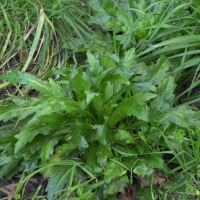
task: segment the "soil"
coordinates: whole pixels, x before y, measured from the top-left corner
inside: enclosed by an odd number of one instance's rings
[[[46,184],[47,186],[47,181],[45,181],[41,174],[37,174],[34,178],[29,179],[29,180],[25,186],[24,185],[25,189],[23,195],[21,194],[22,197],[19,199],[22,200],[28,199],[28,198],[33,196],[37,190],[40,185],[41,185],[41,188],[37,196],[41,196],[46,195],[45,190]],[[14,195],[15,193],[16,188],[20,180],[21,176],[22,175],[18,174],[10,179],[9,181],[5,181],[1,179],[0,180],[0,199],[2,200],[7,197]],[[14,200],[14,198],[13,198],[9,200]],[[46,199],[48,198],[44,198],[42,199]]]

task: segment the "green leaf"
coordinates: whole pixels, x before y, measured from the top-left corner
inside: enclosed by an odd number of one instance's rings
[[[141,165],[140,165],[135,168],[134,168],[133,172],[138,175],[141,175],[143,177],[147,177],[145,176],[150,177],[154,171],[152,168],[143,164]]]
[[[157,169],[163,169],[164,167],[164,162],[162,158],[160,158],[159,154],[150,154],[147,158],[143,158],[141,159],[141,163],[142,163],[152,168]]]
[[[11,83],[16,83],[25,84],[24,88],[31,88],[41,92],[47,95],[48,94],[52,94],[51,92],[52,88],[51,90],[49,83],[45,81],[43,81],[35,76],[25,72],[13,71],[11,73],[7,73],[1,76],[0,75],[0,79],[3,79],[9,81]]]
[[[106,145],[107,144],[106,139],[106,132],[107,128],[105,124],[101,125],[94,125],[94,129],[97,129],[96,136],[96,140],[99,140],[101,144]]]
[[[139,119],[141,119],[145,121],[148,121],[148,118],[146,114],[143,110],[143,107],[141,105],[137,104],[134,97],[130,97],[132,98],[124,98],[118,105],[118,106],[111,115],[108,121],[112,125],[116,123],[122,119],[126,116],[131,116],[131,115],[135,116]]]
[[[89,61],[90,67],[89,68],[92,73],[94,77],[96,77],[102,69],[101,70],[100,64],[98,59],[94,59],[96,58],[92,55],[93,54],[87,53],[88,63]]]
[[[23,119],[27,117],[27,116],[31,114],[34,107],[34,104],[31,103],[27,101],[26,105],[22,105],[10,104],[4,107],[1,107],[0,112],[0,121],[3,120],[5,122],[13,118],[18,117],[20,118],[18,119]]]
[[[111,157],[113,156],[110,146],[106,145],[104,145],[100,144],[97,149],[97,153],[96,154],[98,158],[97,157],[98,164],[99,162],[102,168],[103,168],[105,167],[107,162],[107,158]]]
[[[159,85],[157,93],[158,95],[150,104],[152,109],[154,109],[158,110],[163,111],[171,107],[171,103],[175,96],[173,93],[176,87],[176,84],[174,84],[175,78],[172,76],[170,76],[161,81],[161,84]]]
[[[82,147],[85,148],[89,147],[88,143],[87,142],[83,136],[81,134],[81,130],[77,128],[73,131],[72,132],[72,137],[70,141],[71,141],[74,146]]]
[[[87,91],[85,92],[87,97],[86,98],[86,103],[89,104],[90,102],[94,97],[99,95],[99,93],[94,93],[90,91]]]
[[[31,111],[36,113],[32,119],[32,120],[29,121],[28,126],[30,126],[34,124],[38,121],[39,121],[39,118],[41,118],[41,116],[48,115],[54,116],[51,114],[53,113],[60,110],[66,111],[68,113],[84,113],[86,112],[78,108],[77,102],[72,99],[64,97],[52,97],[45,100],[44,99],[41,103],[34,107],[35,108]],[[42,116],[42,120],[44,120],[44,117],[43,118]]]
[[[60,138],[56,137],[54,138],[48,142],[48,143],[44,145],[41,151],[40,155],[41,161],[42,159],[42,164],[48,163],[47,162],[49,158],[51,154],[52,155],[54,151],[54,146],[57,145]]]
[[[123,84],[130,85],[130,81],[129,83],[128,79],[125,78],[119,74],[113,74],[115,75],[110,74],[112,75],[107,75],[106,77],[102,79],[102,84],[106,82],[107,84],[108,81],[113,82],[115,81]]]
[[[123,176],[117,178],[111,181],[111,182],[108,187],[107,193],[112,195],[117,193],[120,192],[124,193],[124,190],[126,186],[127,188],[130,182],[127,175],[123,175]]]
[[[87,142],[91,142],[96,140],[96,131],[91,124],[87,123],[80,123],[76,124],[77,126],[81,131],[81,133],[86,140]]]
[[[65,97],[65,93],[64,92],[61,88],[61,87],[56,84],[53,79],[50,78],[49,80],[49,84],[51,88],[53,96],[60,97],[58,96],[62,97]]]
[[[100,55],[101,63],[104,68],[104,70],[109,68],[113,68],[114,67],[114,63],[112,58],[110,56],[106,55]]]
[[[130,68],[134,65],[135,61],[134,57],[135,53],[135,48],[131,48],[130,50],[126,51],[124,58],[124,65],[127,67],[125,68]]]
[[[65,143],[61,145],[60,145],[56,148],[56,152],[60,154],[61,155],[69,155],[72,151],[78,147],[79,146],[76,146],[71,143],[66,143],[68,144]]]
[[[37,117],[38,119],[39,120],[45,123],[48,123],[51,127],[55,127],[58,128],[62,126],[66,119],[65,118],[63,114],[59,114],[55,112],[54,111],[53,116],[48,114],[44,115],[41,115]]]
[[[97,161],[97,147],[95,142],[91,142],[88,149],[86,149],[85,153],[86,151],[87,164],[91,165],[89,166],[93,168],[94,173],[100,174],[102,172],[102,168],[101,167]]]
[[[18,140],[15,146],[15,153],[16,153],[29,142],[31,142],[34,138],[34,137],[40,133],[44,135],[46,135],[50,132],[51,128],[49,126],[39,125],[35,124],[35,125],[24,129],[23,131],[16,135],[15,136]]]
[[[125,139],[126,143],[130,143],[135,144],[135,140],[134,139],[131,135],[130,132],[123,130],[119,130],[118,133],[117,132],[114,136],[114,140],[117,141],[121,140],[124,141]]]
[[[161,81],[166,77],[168,76],[168,73],[166,73],[169,69],[171,65],[171,64],[165,56],[161,56],[158,60],[156,65],[154,64],[151,65],[149,70],[149,74],[146,80],[149,82],[153,83],[155,85],[160,85]]]
[[[113,84],[110,82],[105,83],[107,84],[105,88],[104,97],[105,95],[104,100],[105,102],[110,98],[113,96]]]
[[[12,170],[12,169],[17,167],[20,161],[20,159],[16,159],[18,160],[12,160],[12,161],[8,163],[3,165],[4,166],[0,168],[0,176],[1,178]]]
[[[59,191],[63,189],[64,189],[65,185],[68,184],[69,184],[70,176],[69,170],[70,171],[72,167],[73,166],[55,166],[47,175],[49,178],[48,184],[46,188],[46,192],[48,192],[48,199],[54,200],[58,199],[56,198],[62,194],[61,192],[58,192]],[[60,181],[61,180],[63,181],[58,185]],[[64,180],[63,178],[64,176]],[[57,186],[57,190],[56,188]],[[56,193],[57,191],[58,193]],[[54,193],[56,194],[53,194]]]
[[[104,177],[105,181],[107,184],[111,182],[112,180],[117,178],[118,177],[122,176],[122,175],[126,174],[127,170],[126,172],[126,169],[119,164],[117,163],[118,162],[120,163],[122,162],[117,158],[112,158],[114,159],[109,161],[108,161],[105,169],[104,170],[103,174],[105,175]],[[117,162],[114,162],[113,160],[116,160]]]
[[[144,105],[145,102],[150,100],[151,99],[155,98],[157,95],[158,94],[149,93],[141,94],[143,93],[139,93],[133,96],[134,100],[135,98],[135,103],[137,103],[139,105]]]
[[[82,77],[82,68],[78,68],[78,70],[73,70],[71,74],[71,77],[70,84],[73,89],[73,91],[75,91],[78,95],[80,100],[83,100],[84,96],[84,89],[85,81]],[[91,87],[87,88],[90,89],[90,88]]]

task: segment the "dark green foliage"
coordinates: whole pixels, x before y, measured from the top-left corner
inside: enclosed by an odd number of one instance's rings
[[[1,128],[5,135],[0,139],[1,152],[0,163],[3,167],[0,170],[1,177],[10,175],[40,164],[52,164],[42,172],[50,179],[46,190],[49,195],[64,188],[66,184],[73,188],[80,180],[88,186],[79,188],[76,193],[79,197],[85,193],[85,199],[92,199],[94,195],[91,191],[86,179],[80,179],[84,176],[83,169],[87,173],[104,177],[98,186],[103,185],[104,189],[104,198],[107,199],[118,192],[123,192],[124,187],[128,186],[132,181],[132,170],[135,174],[150,177],[155,169],[164,170],[167,174],[168,170],[165,166],[162,153],[157,153],[154,141],[163,150],[175,155],[181,151],[174,145],[181,140],[173,135],[177,128],[186,131],[185,123],[192,129],[200,122],[200,113],[187,106],[175,106],[173,100],[175,96],[174,92],[176,87],[174,74],[172,72],[173,66],[166,57],[162,56],[158,59],[157,63],[147,66],[142,62],[133,61],[129,62],[134,54],[134,49],[130,49],[119,62],[115,61],[107,55],[101,56],[101,62],[91,54],[87,53],[89,66],[85,71],[82,67],[61,69],[59,78],[54,80],[50,78],[46,81],[38,79],[31,75],[23,72],[12,71],[0,77],[12,83],[20,83],[27,87],[40,91],[39,97],[25,99],[7,98],[14,103],[7,105],[5,100],[4,105],[1,109],[0,119],[5,121],[12,120],[15,124],[19,120],[15,128],[9,129],[12,124]],[[195,161],[194,156],[191,152],[191,145],[187,142],[184,149],[184,155],[178,159],[184,169],[188,162]],[[82,162],[83,167],[78,166],[76,174],[72,165],[63,165],[62,160],[77,158]],[[62,192],[53,195],[51,199],[57,199]],[[62,161],[58,166],[53,168],[53,162]],[[190,157],[186,156],[189,152]]]

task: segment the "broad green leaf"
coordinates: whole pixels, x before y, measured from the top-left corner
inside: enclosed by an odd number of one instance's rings
[[[34,107],[34,108],[32,111],[32,113],[36,112],[36,113],[32,119],[32,120],[29,121],[28,126],[30,126],[37,122],[42,117],[42,121],[44,118],[44,117],[41,116],[48,115],[54,116],[51,114],[53,113],[60,110],[65,111],[68,113],[85,113],[85,111],[78,108],[77,103],[77,102],[72,99],[63,97],[53,97],[49,98],[45,101],[44,99],[41,103]]]
[[[111,149],[108,145],[104,145],[100,144],[97,148],[97,152],[96,154],[98,158],[97,157],[98,164],[99,162],[102,168],[103,168],[105,167],[107,162],[107,158],[112,157],[113,155]]]
[[[31,114],[34,107],[34,104],[31,103],[27,101],[27,104],[26,105],[22,105],[10,104],[4,107],[1,107],[0,112],[0,120],[3,120],[5,122],[13,118],[18,117],[20,118],[18,119],[23,119],[27,117],[27,116]]]
[[[105,76],[105,78],[103,78],[101,82],[102,82],[102,85],[105,81],[107,84],[108,80],[110,82],[114,82],[115,81],[123,84],[130,85],[130,82],[125,78],[119,74],[117,74],[111,75],[113,74]]]
[[[76,145],[76,146],[71,143],[65,143],[61,145],[60,145],[56,148],[56,152],[57,152],[61,155],[69,155],[72,151],[78,147],[78,145]]]
[[[13,71],[11,73],[7,73],[1,76],[0,75],[0,79],[3,79],[9,81],[11,83],[16,83],[25,84],[24,88],[31,88],[41,92],[45,94],[51,94],[51,89],[49,83],[45,81],[43,81],[35,76],[25,72]]]
[[[161,81],[166,77],[169,75],[166,73],[169,69],[171,65],[171,64],[165,56],[161,56],[158,60],[156,65],[152,64],[149,68],[149,74],[146,80],[149,82],[153,83],[155,85],[160,85]]]
[[[171,107],[171,103],[175,96],[174,94],[173,94],[176,87],[176,84],[174,84],[175,78],[172,76],[168,76],[170,77],[165,78],[161,83],[158,88],[157,94],[159,95],[155,98],[153,100],[150,105],[151,105],[151,108],[158,110],[163,111]]]
[[[91,103],[95,109],[96,111],[96,113],[94,113],[98,116],[98,120],[101,120],[102,115],[103,113],[102,114],[103,108],[103,103],[102,96],[104,95],[101,94],[99,95],[97,97],[97,95],[93,97],[92,101],[91,102]]]
[[[86,149],[85,152],[86,152],[87,164],[89,164],[92,169],[93,169],[94,173],[100,174],[102,172],[102,168],[98,162],[97,161],[97,147],[95,143],[93,142],[91,142],[89,146],[90,147]]]
[[[94,59],[96,58],[92,55],[93,54],[87,53],[88,63],[89,61],[90,67],[89,68],[95,78],[97,76],[101,70],[100,64],[98,59]]]
[[[39,120],[45,123],[46,123],[50,124],[48,125],[52,127],[58,128],[62,126],[66,119],[64,114],[59,114],[55,112],[54,111],[53,115],[45,114],[47,115],[41,115],[37,117],[38,119]]]
[[[89,144],[90,141],[91,142],[95,141],[96,139],[96,131],[91,124],[87,123],[78,123],[76,124],[77,126],[81,131],[81,135],[83,135],[83,136]]]
[[[157,86],[156,88],[152,83],[148,82],[142,83],[143,82],[139,83],[134,83],[134,87],[135,85],[134,90],[138,93],[142,93],[151,92],[155,92],[156,94],[157,90]]]
[[[63,193],[59,192],[57,191],[64,189],[65,185],[68,184],[69,184],[70,178],[70,173],[69,173],[72,167],[73,166],[66,166],[62,165],[64,166],[55,166],[47,175],[49,178],[48,184],[46,188],[46,192],[48,192],[48,199],[55,200]],[[63,180],[59,186],[58,184],[62,178]],[[64,176],[64,179],[63,178]],[[59,193],[56,193],[57,192]],[[53,194],[54,193],[56,194]]]
[[[147,116],[143,110],[143,107],[141,105],[137,104],[134,97],[130,97],[132,98],[124,98],[118,105],[118,106],[111,115],[108,121],[109,121],[109,123],[113,125],[122,119],[126,116],[131,116],[131,115],[135,116],[139,119],[141,119],[145,121],[148,121],[148,117]]]
[[[62,97],[65,97],[65,93],[64,92],[61,88],[61,87],[56,84],[53,79],[50,78],[49,80],[49,84],[51,88],[53,96],[60,97],[58,96]]]
[[[135,140],[134,139],[131,135],[130,132],[123,130],[119,130],[118,133],[117,132],[114,136],[114,140],[116,141],[123,140],[121,141],[126,141],[126,143],[130,143],[135,144]]]
[[[57,145],[58,142],[60,138],[56,137],[54,138],[48,142],[48,143],[44,145],[41,151],[40,155],[41,161],[42,159],[42,164],[48,163],[47,162],[50,156],[51,155],[53,154],[55,145]]]
[[[85,81],[82,77],[82,68],[78,68],[78,70],[76,70],[72,71],[71,76],[70,84],[73,89],[78,95],[81,101],[82,99],[83,101],[84,95],[84,89]]]
[[[124,188],[128,187],[128,186],[130,182],[127,175],[122,175],[124,176],[121,176],[111,181],[111,182],[108,187],[107,193],[112,195],[117,193],[120,192],[124,193]]]
[[[102,66],[104,67],[104,70],[109,68],[113,68],[114,67],[114,63],[113,60],[110,56],[106,55],[101,55],[100,57]]]
[[[81,130],[77,128],[76,129],[72,131],[72,138],[70,140],[74,146],[82,147],[85,148],[89,147],[88,143],[87,142],[83,136],[81,134]]]
[[[99,95],[99,93],[94,93],[90,91],[87,91],[85,92],[87,97],[86,98],[86,103],[89,104],[90,102],[94,97]]]
[[[164,167],[164,162],[162,158],[160,158],[159,154],[151,154],[148,156],[149,157],[143,158],[139,161],[142,161],[140,162],[152,168],[157,169],[163,169]]]
[[[105,102],[110,98],[113,96],[113,84],[111,82],[107,82],[107,86],[106,84],[104,95],[105,93],[104,97],[105,95],[104,100]]]
[[[29,142],[31,142],[34,138],[34,137],[40,133],[44,135],[46,135],[50,132],[51,128],[48,126],[43,125],[39,125],[35,124],[35,125],[24,129],[23,131],[16,135],[15,136],[18,140],[15,146],[15,153],[16,153],[22,148]]]
[[[155,98],[157,95],[158,94],[148,93],[143,94],[139,93],[133,96],[134,100],[135,98],[135,103],[137,103],[139,105],[144,105],[145,102],[150,100],[151,99]]]
[[[200,123],[200,111],[196,111],[187,106],[181,106],[182,105],[175,107],[176,108],[166,110],[168,114],[170,114],[167,120],[168,120],[173,123],[177,124],[178,126],[185,127],[185,125],[183,123],[177,116],[178,115],[183,118],[189,127],[193,128],[197,127],[195,126]]]
[[[134,57],[135,53],[135,48],[132,48],[126,52],[124,58],[124,64],[128,69],[132,67],[134,65],[135,61]]]
[[[147,166],[144,164],[140,165],[139,165],[135,168],[134,168],[133,172],[138,175],[141,175],[143,177],[147,177],[145,176],[150,177],[154,171],[151,167]]]
[[[113,69],[111,68],[109,68],[105,70],[99,73],[99,74],[97,77],[93,77],[92,80],[95,85],[96,88],[99,88],[101,83],[103,82],[103,80],[112,75],[112,73]]]
[[[99,140],[100,143],[104,145],[108,144],[107,143],[106,138],[106,134],[107,128],[105,124],[101,125],[94,125],[94,129],[97,129],[96,134],[96,140]]]
[[[117,178],[118,177],[122,176],[122,175],[126,174],[127,170],[126,172],[126,169],[119,164],[117,162],[121,163],[121,161],[117,158],[112,158],[114,159],[112,160],[110,160],[108,161],[105,169],[104,170],[103,174],[105,175],[104,177],[105,181],[107,184],[111,182],[112,180]],[[113,160],[117,160],[116,161],[115,163]]]
[[[0,168],[0,176],[1,178],[11,171],[12,169],[17,167],[18,164],[19,166],[20,159],[16,159],[18,160],[12,160],[12,161],[8,163],[3,165],[4,166]]]

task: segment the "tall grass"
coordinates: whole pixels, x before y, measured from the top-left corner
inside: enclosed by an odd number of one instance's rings
[[[40,75],[49,70],[60,68],[67,65],[68,59],[73,53],[73,51],[78,49],[82,44],[82,47],[87,47],[85,39],[89,39],[96,43],[92,36],[92,30],[88,27],[87,18],[90,16],[84,3],[76,0],[55,1],[43,0],[39,1],[21,0],[16,1],[10,0],[0,2],[0,45],[1,49],[0,54],[0,69],[2,69],[4,74],[7,65],[13,60],[16,60],[18,69],[32,73],[36,73]],[[77,44],[76,39],[78,37],[81,44]]]

